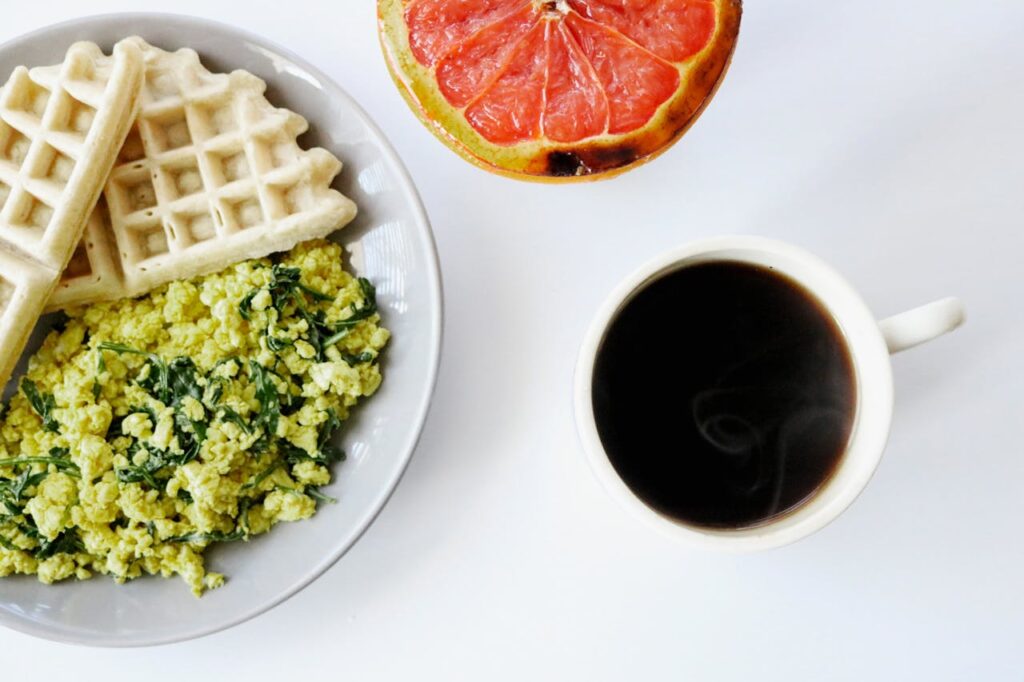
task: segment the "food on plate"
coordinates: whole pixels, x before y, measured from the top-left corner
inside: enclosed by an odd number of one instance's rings
[[[0,575],[36,573],[43,582],[108,573],[120,582],[145,574],[180,575],[196,594],[221,584],[224,576],[205,570],[203,552],[211,544],[248,539],[280,522],[309,518],[329,497],[320,489],[331,481],[331,465],[344,456],[332,447],[332,436],[345,422],[353,405],[376,391],[382,380],[377,358],[390,337],[377,312],[373,286],[344,272],[340,246],[317,239],[274,259],[248,260],[211,275],[167,284],[138,299],[73,308],[62,328],[51,333],[35,356],[0,422]]]
[[[708,103],[727,68],[739,32],[741,0],[413,0],[378,0],[379,26],[386,59],[396,83],[414,111],[441,140],[465,158],[489,170],[524,179],[572,179],[607,177],[655,157],[680,137]]]
[[[142,55],[136,45],[121,43],[114,47],[112,56],[106,56],[95,44],[82,42],[71,45],[61,65],[15,69],[0,94],[0,298],[0,386],[6,383],[34,326],[82,234],[83,227],[133,119],[142,81]]]
[[[343,164],[325,148],[303,150],[295,139],[309,128],[305,118],[289,110],[272,106],[264,96],[265,82],[242,69],[228,74],[210,73],[190,48],[168,53],[136,37],[124,40],[141,50],[146,66],[139,113],[107,181],[102,200],[91,217],[85,235],[47,308],[52,309],[139,295],[168,282],[212,272],[239,261],[286,250],[304,240],[325,236],[350,222],[356,214],[356,204],[329,186]]]

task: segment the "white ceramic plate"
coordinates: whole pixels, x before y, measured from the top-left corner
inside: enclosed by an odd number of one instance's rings
[[[394,334],[384,359],[385,382],[379,392],[357,411],[338,439],[349,458],[336,469],[336,481],[324,491],[340,503],[322,506],[313,520],[282,525],[250,542],[215,547],[207,554],[210,568],[227,574],[228,584],[196,600],[180,578],[144,577],[120,587],[106,576],[46,586],[29,577],[0,578],[0,623],[36,636],[88,645],[135,646],[165,643],[209,634],[254,617],[296,593],[337,561],[370,525],[387,500],[406,467],[424,422],[439,363],[442,322],[442,297],[438,261],[427,217],[407,172],[381,132],[352,98],[322,73],[293,54],[258,37],[224,25],[182,16],[150,14],[120,14],[86,18],[46,28],[0,46],[0,75],[4,80],[15,66],[59,63],[68,45],[77,40],[93,40],[106,50],[121,37],[137,34],[157,46],[171,50],[186,46],[197,49],[205,65],[213,71],[248,70],[267,80],[270,102],[298,111],[310,121],[311,131],[299,141],[307,146],[324,146],[343,160],[345,167],[335,186],[359,204],[359,218],[335,237],[356,249],[355,269],[376,284],[383,322]],[[50,324],[44,317],[25,356],[36,350]]]

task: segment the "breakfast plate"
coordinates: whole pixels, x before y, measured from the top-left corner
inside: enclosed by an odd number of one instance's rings
[[[439,364],[442,322],[442,299],[439,266],[429,223],[412,181],[389,143],[363,110],[328,77],[287,50],[228,26],[185,16],[131,13],[86,18],[41,29],[0,46],[0,73],[10,73],[16,65],[54,64],[74,41],[91,40],[107,51],[120,39],[135,34],[164,49],[194,48],[211,71],[247,70],[267,81],[267,96],[274,104],[294,109],[309,120],[311,130],[299,140],[306,146],[322,146],[337,155],[345,165],[333,186],[356,202],[360,211],[356,220],[333,238],[347,249],[352,270],[376,284],[380,314],[393,336],[382,362],[385,381],[374,399],[359,407],[336,440],[349,456],[324,492],[339,502],[322,506],[311,521],[284,525],[249,542],[213,545],[207,555],[211,568],[228,576],[228,583],[196,600],[179,580],[143,577],[120,586],[107,577],[45,585],[25,576],[0,579],[0,624],[40,637],[96,646],[140,646],[173,642],[209,634],[252,618],[295,594],[330,567],[357,541],[385,504],[407,466],[425,419]],[[40,320],[15,377],[24,371],[25,359],[37,349],[56,319],[51,316]],[[13,381],[3,394],[13,393]]]

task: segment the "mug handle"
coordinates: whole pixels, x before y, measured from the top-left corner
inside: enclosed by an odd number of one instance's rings
[[[893,354],[919,345],[951,331],[963,324],[965,317],[965,309],[961,299],[949,297],[903,312],[880,321],[879,326],[890,353]]]

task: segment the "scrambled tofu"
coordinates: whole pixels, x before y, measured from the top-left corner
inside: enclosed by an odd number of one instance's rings
[[[331,438],[360,399],[374,394],[382,380],[377,360],[390,335],[380,324],[372,285],[343,271],[341,247],[322,240],[300,245],[274,262],[265,259],[243,262],[217,274],[165,286],[144,297],[76,310],[47,338],[0,418],[0,576],[35,573],[43,583],[107,573],[120,583],[144,574],[180,575],[197,595],[224,582],[224,576],[205,569],[203,551],[213,543],[244,540],[269,530],[276,522],[309,519],[319,504],[334,501],[318,489],[331,482],[331,465],[344,457]]]

